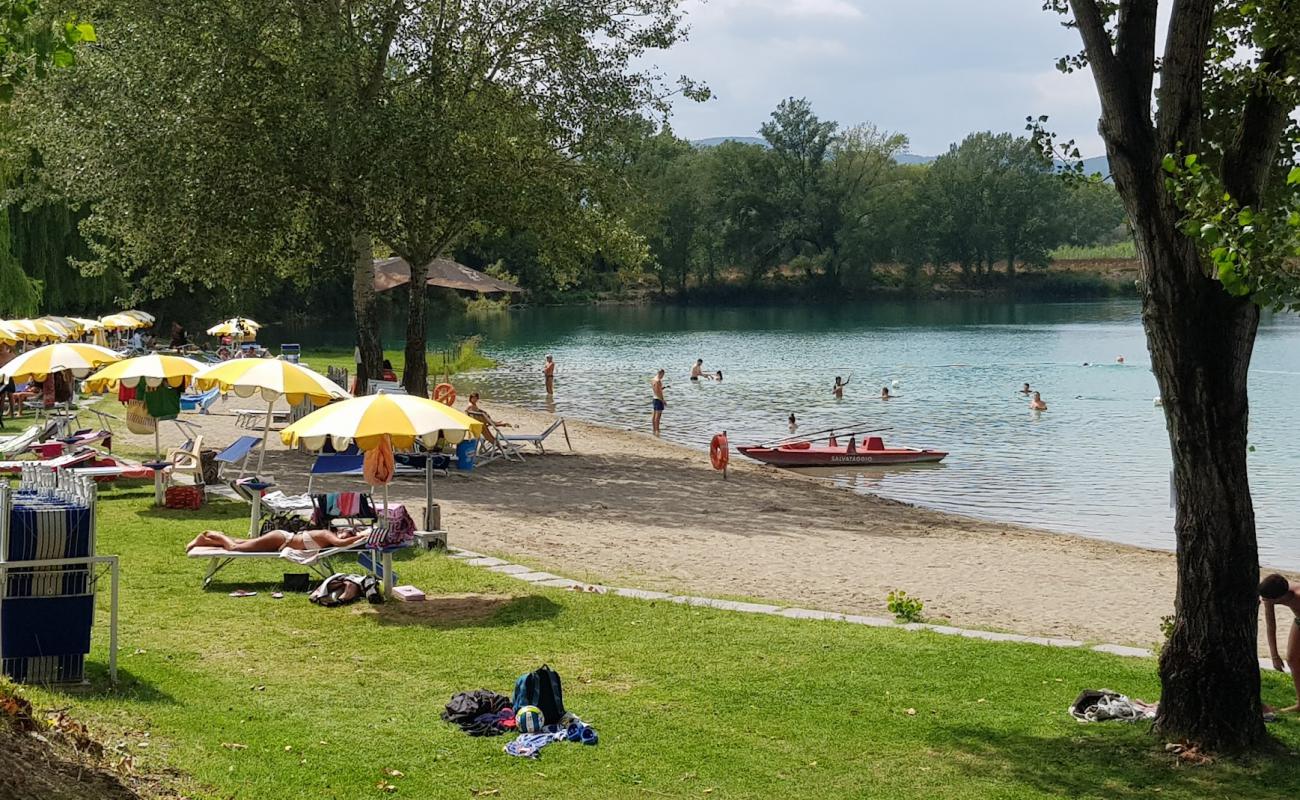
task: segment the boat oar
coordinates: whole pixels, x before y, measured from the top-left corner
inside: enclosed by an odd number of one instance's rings
[[[842,429],[862,424],[871,424],[867,421],[861,421],[850,423],[804,434],[791,435],[771,442],[755,445],[759,447],[768,447],[790,442],[807,440],[807,436],[815,436],[821,434],[831,434]]]
[[[822,436],[814,438],[807,438],[792,442],[788,442],[769,445],[760,445],[760,447],[768,448],[786,446],[799,443],[809,443],[828,440],[832,438],[855,436],[892,430],[890,427],[864,430],[850,431],[839,433],[832,433],[826,436]]]

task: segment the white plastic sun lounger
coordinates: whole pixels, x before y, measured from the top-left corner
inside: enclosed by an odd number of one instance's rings
[[[208,568],[204,577],[203,586],[207,588],[216,574],[226,566],[236,560],[257,559],[284,559],[289,563],[308,567],[323,577],[327,577],[335,572],[332,563],[333,558],[344,553],[363,553],[369,548],[365,539],[349,547],[326,548],[315,551],[304,551],[287,549],[268,552],[236,552],[214,547],[196,547],[187,552],[187,558],[203,558],[209,560]],[[385,568],[390,567],[390,559],[385,557]],[[293,556],[285,555],[292,552]]]

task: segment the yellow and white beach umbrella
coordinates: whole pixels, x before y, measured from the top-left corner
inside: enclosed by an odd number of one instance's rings
[[[10,344],[11,345],[23,340],[22,336],[14,329],[10,327],[8,322],[4,320],[0,320],[0,343]]]
[[[187,379],[204,369],[204,365],[187,358],[156,354],[125,359],[112,364],[89,376],[86,380],[86,391],[94,393],[115,391],[120,384],[137,388],[142,380],[148,388],[154,388],[165,383],[175,388],[181,387]]]
[[[235,317],[219,323],[207,329],[207,334],[215,336],[250,337],[255,337],[261,325],[255,321],[247,318]]]
[[[18,356],[0,368],[0,376],[19,382],[32,380],[43,381],[50,374],[63,371],[71,371],[73,375],[79,378],[86,376],[101,366],[119,361],[121,357],[112,350],[88,344],[70,343],[57,343],[36,348]]]
[[[156,322],[156,318],[152,315],[146,312],[134,309],[121,312],[121,313],[139,320],[147,326],[151,326]]]
[[[132,330],[146,327],[149,325],[138,318],[122,313],[108,315],[101,317],[99,321],[104,328],[108,330]]]
[[[69,331],[72,336],[79,336],[85,328],[73,318],[51,315],[46,315],[40,318],[41,320],[54,323]]]
[[[210,366],[195,375],[195,381],[200,389],[207,390],[217,386],[224,393],[232,392],[238,396],[246,398],[258,395],[268,404],[262,445],[258,461],[258,472],[262,469],[274,402],[282,397],[291,405],[302,403],[305,399],[315,405],[352,397],[346,390],[324,376],[298,364],[278,359],[246,358],[231,360]]]
[[[483,424],[463,413],[440,403],[420,396],[397,394],[377,394],[343,401],[315,411],[284,429],[280,434],[282,442],[290,446],[301,444],[311,451],[320,450],[329,440],[337,450],[347,449],[354,441],[361,450],[369,450],[380,445],[385,437],[390,437],[394,447],[411,448],[416,441],[430,448],[441,438],[453,444],[482,434]]]
[[[71,338],[72,332],[58,323],[43,319],[17,319],[7,321],[8,327],[19,334],[26,341],[59,341]]]
[[[69,319],[81,327],[83,331],[89,331],[91,332],[104,329],[103,324],[98,320],[76,317],[70,317]]]

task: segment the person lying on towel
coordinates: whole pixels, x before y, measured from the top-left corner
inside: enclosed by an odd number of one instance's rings
[[[272,530],[250,539],[236,539],[218,531],[208,530],[202,532],[186,546],[187,552],[197,547],[212,547],[235,552],[274,552],[286,549],[306,551],[315,551],[325,548],[348,547],[364,539],[369,535],[369,531],[364,529],[358,532],[338,533],[328,530],[319,529],[292,533],[282,530]]]

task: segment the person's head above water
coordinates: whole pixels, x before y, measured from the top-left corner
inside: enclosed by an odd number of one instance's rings
[[[882,387],[881,394],[882,397],[890,397],[890,391],[888,387]]]
[[[1040,393],[1038,391],[1034,391],[1033,394],[1033,399],[1037,401],[1041,399]]]
[[[545,356],[545,361],[549,363],[553,361],[553,356],[549,354]]]
[[[1031,390],[1031,385],[1027,382],[1023,384],[1023,389],[1021,390],[1027,393]]]
[[[789,414],[789,421],[793,423],[794,422],[796,421],[796,417],[794,413]]]
[[[840,375],[835,377],[835,382],[837,385],[842,383],[842,379]]]
[[[1259,596],[1265,600],[1274,601],[1279,599],[1285,595],[1289,590],[1289,582],[1285,577],[1277,573],[1273,573],[1264,578],[1260,583],[1258,588]]]
[[[697,358],[697,362],[696,363],[697,365],[701,365],[704,363],[702,358]]]
[[[723,378],[723,374],[721,370],[717,370],[719,371],[716,371],[716,377],[719,381]]]
[[[661,368],[657,371],[657,377],[662,378],[664,377],[665,373],[665,369]]]

